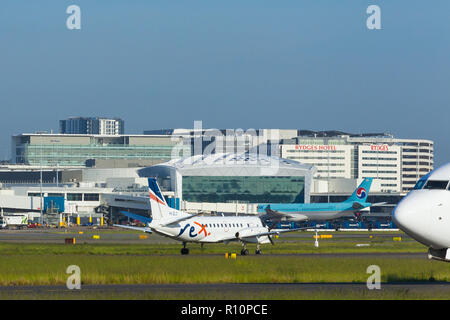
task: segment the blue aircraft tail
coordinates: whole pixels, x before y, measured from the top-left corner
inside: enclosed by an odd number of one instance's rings
[[[151,200],[157,201],[159,203],[167,206],[167,203],[165,199],[162,194],[158,184],[156,178],[148,178],[149,191]]]
[[[373,179],[374,178],[365,178],[362,182],[355,190],[351,196],[346,200],[344,201],[349,202],[366,202],[369,192]]]

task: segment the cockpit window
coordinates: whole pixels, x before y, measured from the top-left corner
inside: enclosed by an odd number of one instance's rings
[[[422,189],[425,184],[427,180],[422,178],[422,179],[419,180],[414,187],[414,190],[418,190]]]
[[[449,181],[437,180],[428,180],[424,187],[424,189],[433,190],[446,190],[449,183]]]

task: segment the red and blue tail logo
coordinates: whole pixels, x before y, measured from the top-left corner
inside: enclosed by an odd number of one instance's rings
[[[365,202],[367,198],[373,179],[373,178],[368,177],[370,178],[365,178],[361,183],[354,191],[350,197],[346,200],[344,201],[348,202],[352,202],[356,201],[361,202]]]
[[[356,195],[358,199],[365,199],[367,194],[367,192],[365,188],[361,187],[357,189]]]
[[[149,194],[151,199],[163,205],[167,205],[167,204],[164,198],[161,193],[160,189],[155,178],[150,178],[148,179],[149,187]]]

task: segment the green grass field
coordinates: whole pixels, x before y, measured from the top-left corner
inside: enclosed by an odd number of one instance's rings
[[[36,255],[28,256],[12,255],[2,257],[0,264],[0,285],[64,285],[67,279],[66,268],[70,265],[78,265],[81,269],[83,284],[142,284],[189,283],[286,283],[309,282],[365,282],[368,276],[366,270],[369,265],[378,265],[381,269],[383,282],[414,281],[450,281],[450,267],[443,263],[421,259],[361,258],[356,259],[351,257],[335,258],[284,256],[278,257],[273,256],[257,257],[253,256],[239,257],[235,260],[228,260],[219,256],[190,257],[174,256],[115,256],[75,255],[67,254],[65,255]]]
[[[46,285],[65,285],[68,275],[65,271],[70,264],[80,266],[82,285],[121,284],[148,284],[249,283],[275,283],[332,282],[366,283],[368,276],[366,272],[368,266],[377,265],[381,268],[381,282],[411,282],[436,281],[450,282],[450,264],[415,257],[395,258],[388,256],[331,256],[326,253],[426,253],[426,248],[414,241],[394,241],[389,237],[374,236],[366,239],[346,237],[333,239],[321,240],[319,249],[314,247],[312,238],[297,239],[293,237],[278,239],[275,246],[269,245],[263,246],[264,255],[237,256],[237,259],[225,259],[225,252],[240,252],[241,246],[237,244],[215,244],[207,245],[202,249],[198,244],[188,244],[191,251],[188,256],[180,256],[180,244],[165,244],[83,243],[81,236],[75,245],[55,243],[44,244],[32,243],[0,243],[0,286]],[[450,298],[449,292],[423,293],[414,293],[400,290],[395,292],[350,292],[330,291],[307,294],[303,292],[261,292],[251,295],[239,293],[230,297],[228,293],[219,292],[193,295],[188,293],[146,293],[137,295],[130,293],[116,295],[112,293],[83,295],[82,298],[165,299],[202,299],[206,298],[227,299],[239,299],[239,294],[245,299],[331,299],[353,297],[372,299],[413,299]],[[81,298],[77,293],[66,293],[61,298]],[[0,298],[15,298],[0,292]],[[371,246],[357,247],[357,243],[365,243]],[[305,253],[313,255],[301,256],[293,253]],[[250,252],[254,251],[254,246],[249,245]],[[27,298],[26,294],[16,298]]]
[[[342,257],[326,257],[325,253],[371,253],[426,252],[426,248],[414,241],[396,242],[375,237],[364,242],[371,246],[356,247],[355,243],[361,243],[360,239],[321,240],[319,249],[313,246],[313,240],[293,241],[280,239],[275,246],[265,245],[262,256],[249,255],[244,257],[237,255],[237,260],[225,259],[224,252],[239,252],[242,247],[238,244],[216,244],[206,245],[203,249],[197,244],[190,244],[190,256],[180,256],[180,244],[143,244],[95,243],[70,245],[62,244],[0,243],[0,285],[40,285],[65,284],[67,277],[65,271],[67,266],[75,264],[81,268],[83,275],[82,279],[85,284],[164,283],[294,282],[363,282],[367,280],[366,269],[369,265],[376,264],[382,268],[382,281],[427,281],[431,279],[438,281],[450,281],[450,269],[447,264],[425,259],[395,259],[388,257],[371,258],[346,256]],[[295,253],[307,253],[313,256],[304,256],[288,255]],[[254,250],[254,246],[249,245],[249,250]]]

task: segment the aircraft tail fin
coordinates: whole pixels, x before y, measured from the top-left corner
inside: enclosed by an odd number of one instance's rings
[[[373,179],[374,178],[365,178],[362,182],[355,190],[351,196],[345,201],[347,202],[366,202],[370,189]]]
[[[150,202],[151,211],[153,220],[156,221],[167,219],[174,216],[172,211],[178,211],[173,209],[168,206],[166,201],[162,194],[158,184],[155,178],[148,178]],[[168,214],[170,210],[171,214]]]

